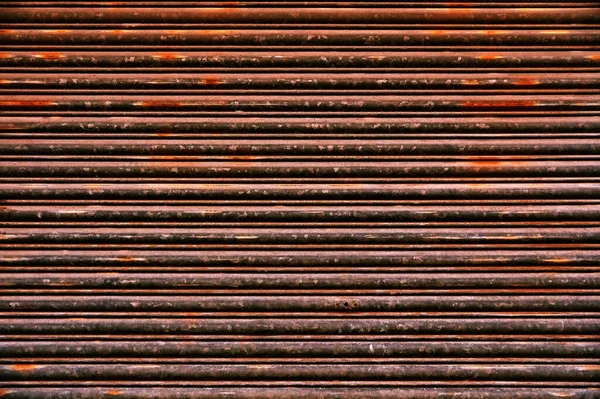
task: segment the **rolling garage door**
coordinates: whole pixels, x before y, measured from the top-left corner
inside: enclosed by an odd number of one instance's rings
[[[0,398],[10,398],[596,398],[600,397],[600,4],[596,1],[527,1],[460,3],[389,1],[102,2],[84,1],[1,2],[0,17]]]

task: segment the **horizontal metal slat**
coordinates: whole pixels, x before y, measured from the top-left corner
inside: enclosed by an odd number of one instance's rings
[[[598,45],[600,38],[600,31],[596,29],[536,29],[469,30],[465,29],[439,30],[365,29],[356,30],[322,29],[241,29],[219,30],[155,30],[123,29],[119,30],[83,29],[48,29],[44,30],[28,29],[13,29],[0,31],[0,46],[108,46],[112,45],[125,46],[141,45],[154,48],[158,46],[184,46],[188,48],[192,46],[365,46],[371,47],[384,46],[528,46],[589,46]]]
[[[276,90],[320,90],[325,94],[337,90],[369,90],[373,91],[396,90],[421,92],[427,90],[447,91],[454,90],[465,90],[471,92],[478,90],[504,90],[533,92],[543,90],[600,90],[600,73],[426,73],[305,73],[220,73],[216,74],[176,73],[43,73],[30,73],[6,73],[0,81],[0,89],[5,90],[24,90],[69,91],[86,93],[90,90],[115,91],[159,91],[179,90],[216,91],[239,90],[253,91]]]
[[[6,8],[3,12],[4,22],[50,23],[54,22],[83,23],[101,22],[124,23],[189,23],[209,21],[215,23],[240,22],[267,23],[297,22],[304,23],[342,23],[357,24],[388,23],[458,23],[462,24],[479,23],[574,23],[581,22],[596,23],[600,21],[597,8],[574,8],[565,13],[563,9],[517,8],[500,8],[496,9],[474,8],[381,8],[374,9],[364,8],[258,8],[214,7],[183,9],[166,7],[160,8],[97,8],[90,7],[82,8],[47,8]]]
[[[322,72],[322,68],[396,68],[415,69],[421,72],[425,68],[441,72],[448,68],[459,69],[473,68],[512,69],[545,68],[550,71],[559,68],[592,68],[595,72],[600,66],[600,51],[586,51],[550,50],[542,52],[538,51],[442,51],[438,52],[426,51],[336,51],[332,52],[314,51],[297,51],[293,53],[284,51],[231,51],[221,52],[217,55],[212,51],[104,51],[64,51],[0,51],[0,68],[12,68],[18,72],[23,72],[23,68],[81,68],[97,69],[106,68],[117,68],[122,71],[128,68],[156,68],[164,70],[168,68],[220,68],[292,68],[296,70],[304,68],[314,68]]]

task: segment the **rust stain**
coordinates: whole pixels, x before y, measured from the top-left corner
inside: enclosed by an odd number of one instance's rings
[[[546,262],[555,263],[566,263],[571,261],[571,259],[567,258],[550,258],[552,259],[547,259]]]
[[[504,31],[494,30],[483,30],[478,32],[487,35],[497,35],[505,33]]]
[[[14,58],[14,55],[9,53],[0,53],[0,59],[5,59]]]
[[[500,55],[494,54],[486,54],[478,56],[475,58],[482,60],[489,60],[502,59],[506,57]]]
[[[117,396],[115,395],[121,395],[122,393],[122,391],[117,389],[112,389],[105,392],[109,395]]]
[[[63,54],[57,53],[40,53],[32,55],[36,58],[47,59],[58,59],[65,58],[67,57]]]
[[[596,55],[594,55],[586,56],[586,58],[593,60],[600,60],[600,54]]]
[[[589,371],[595,371],[600,369],[600,366],[596,365],[583,365],[582,368]]]
[[[540,81],[536,79],[529,77],[527,77],[523,76],[525,77],[520,77],[513,81],[512,84],[514,85],[521,86],[525,86],[536,85],[540,84]]]
[[[18,365],[13,365],[9,366],[9,368],[15,371],[24,371],[33,370],[41,367],[41,366],[33,364],[16,364]]]
[[[167,53],[163,54],[159,54],[152,56],[155,58],[170,60],[183,59],[187,58],[186,56],[178,54],[170,53]]]
[[[570,31],[566,30],[549,30],[547,31],[540,31],[541,34],[560,35],[563,35],[570,34]]]
[[[448,31],[444,30],[431,30],[427,32],[429,33],[428,34],[433,36],[437,36],[444,35],[448,34]]]
[[[71,32],[71,30],[58,30],[52,29],[50,30],[42,30],[42,32],[47,33],[63,34],[66,33]]]
[[[208,76],[201,80],[202,85],[209,86],[213,86],[220,85],[222,82],[218,77],[214,76]]]
[[[10,390],[6,389],[0,388],[0,396],[3,396],[11,392]]]

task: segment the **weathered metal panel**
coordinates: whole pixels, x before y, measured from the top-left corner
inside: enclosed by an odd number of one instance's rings
[[[416,398],[599,398],[600,394],[600,3],[588,1],[496,1],[460,2],[362,1],[122,2],[56,1],[0,1],[0,398]]]

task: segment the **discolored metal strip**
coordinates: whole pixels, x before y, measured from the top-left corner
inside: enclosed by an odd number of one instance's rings
[[[158,313],[175,316],[192,316],[186,312],[198,312],[197,317],[210,316],[232,318],[242,317],[252,314],[257,317],[266,316],[264,312],[285,313],[292,317],[314,317],[314,312],[324,316],[343,316],[343,310],[349,310],[347,317],[381,316],[406,316],[471,317],[480,316],[477,312],[489,312],[488,316],[499,317],[515,317],[515,313],[534,316],[541,312],[550,317],[565,316],[565,313],[553,315],[554,312],[569,312],[574,317],[580,317],[583,311],[589,316],[598,316],[600,309],[600,296],[554,295],[510,296],[490,295],[484,296],[458,295],[422,296],[400,296],[396,298],[388,298],[365,295],[357,296],[322,296],[317,292],[310,296],[297,295],[290,297],[272,295],[268,297],[244,296],[240,294],[236,296],[228,295],[226,291],[218,292],[219,287],[212,285],[214,297],[196,298],[189,296],[165,295],[159,292],[152,296],[134,295],[112,296],[101,294],[86,296],[76,291],[71,295],[37,297],[33,296],[8,296],[0,300],[0,312],[25,312],[28,316],[35,312],[56,312],[58,317],[63,312],[90,312],[114,317],[117,312],[127,312],[123,317],[151,317]],[[61,284],[48,284],[48,287],[71,287],[68,282]],[[161,288],[156,285],[139,283],[146,288]],[[136,287],[132,284],[112,284],[113,288],[122,286]],[[597,284],[598,279],[588,278],[588,285]],[[144,281],[131,275],[130,280]],[[180,284],[176,287],[186,287],[190,285]],[[272,286],[266,283],[264,290]],[[348,288],[354,288],[350,283]],[[527,283],[520,286],[527,287]]]
[[[228,319],[216,318],[149,318],[133,324],[131,319],[93,318],[78,319],[66,318],[46,318],[38,317],[35,325],[25,318],[5,318],[0,321],[0,332],[9,338],[13,335],[34,334],[82,335],[97,334],[138,334],[181,335],[181,339],[188,335],[209,335],[220,337],[254,335],[266,338],[273,336],[312,335],[310,336],[337,335],[339,339],[347,335],[372,335],[375,340],[378,335],[441,335],[449,337],[488,334],[518,335],[569,334],[597,335],[600,331],[600,326],[595,318],[542,318],[538,317],[490,318],[357,318],[299,318],[295,319],[283,318],[236,318]]]
[[[133,273],[129,272],[93,273],[21,273],[14,275],[7,273],[0,273],[0,288],[13,287],[28,288],[45,287],[64,287],[69,289],[100,288],[179,288],[246,289],[319,289],[332,288],[363,289],[367,288],[396,289],[426,289],[489,288],[582,288],[598,286],[600,281],[600,274],[591,272],[587,273],[525,272],[516,274],[499,272],[470,274],[456,273],[415,274],[411,273],[329,273],[317,272],[314,277],[307,279],[303,273],[242,273],[232,270],[226,274],[206,273],[180,273],[170,272],[167,267],[164,273]],[[460,298],[446,299],[449,303],[456,301],[459,307]],[[268,300],[270,298],[252,298],[257,301]],[[555,303],[554,306],[562,306],[564,303]],[[189,300],[202,301],[193,297]],[[479,299],[483,301],[489,300],[484,297]],[[398,302],[396,306],[404,305]],[[474,300],[470,298],[464,301]]]
[[[323,380],[351,379],[356,380],[422,380],[430,378],[444,380],[459,380],[463,379],[476,380],[537,380],[552,379],[568,381],[593,381],[600,377],[600,366],[594,365],[496,365],[492,366],[486,365],[382,365],[372,366],[350,365],[262,365],[258,367],[242,365],[161,365],[161,367],[149,367],[134,365],[56,365],[25,366],[23,371],[18,365],[0,365],[0,378],[44,380],[54,380],[70,376],[76,376],[82,379],[99,380],[126,380],[134,378],[145,380],[171,380],[175,379],[192,380],[237,380],[241,379],[256,380],[264,379]]]
[[[600,217],[600,204],[579,204],[574,205],[440,205],[350,206],[345,207],[316,205],[309,208],[298,205],[281,205],[274,208],[268,205],[254,206],[225,205],[221,206],[163,205],[70,205],[68,211],[61,205],[7,205],[0,207],[0,223],[28,222],[33,223],[121,223],[126,224],[143,223],[147,225],[214,223],[303,223],[307,224],[344,222],[349,223],[401,223],[409,225],[426,222],[430,225],[437,225],[450,223],[479,224],[487,222],[499,225],[512,223],[551,224],[550,222],[589,222]]]
[[[429,399],[436,398],[442,395],[459,395],[464,398],[502,399],[506,398],[525,399],[534,399],[545,398],[547,394],[574,399],[583,399],[592,398],[596,391],[592,389],[578,388],[330,388],[326,389],[320,388],[260,388],[253,387],[241,388],[168,388],[157,389],[139,388],[16,388],[4,389],[7,399],[19,398],[36,399],[43,398],[47,395],[59,392],[68,394],[75,398],[101,398],[107,395],[117,395],[122,398],[168,398],[174,396],[187,399],[206,399],[225,394],[234,399],[245,399],[257,397],[266,397],[276,399],[306,399],[310,398],[329,399],[342,397],[349,398],[373,399],[402,397],[412,399]]]
[[[569,95],[555,95],[550,98],[546,95],[499,95],[478,97],[450,95],[439,95],[433,99],[429,96],[415,96],[372,95],[367,99],[358,95],[333,95],[321,96],[297,94],[292,99],[287,95],[203,95],[187,96],[183,95],[171,96],[109,95],[96,95],[93,100],[77,95],[51,96],[53,95],[22,95],[0,96],[0,106],[3,110],[0,114],[26,110],[29,114],[38,112],[51,111],[59,116],[65,111],[83,111],[90,113],[104,111],[117,114],[126,112],[149,111],[153,116],[168,111],[191,112],[274,112],[278,113],[311,112],[318,114],[324,112],[353,112],[357,114],[364,112],[391,113],[418,112],[445,112],[462,113],[492,111],[516,111],[533,114],[542,111],[593,111],[597,115],[600,102],[600,95],[587,94]]]
[[[449,133],[454,137],[461,134],[542,134],[549,134],[564,133],[591,133],[600,134],[600,116],[551,116],[541,118],[519,116],[509,117],[426,117],[398,118],[388,117],[280,117],[266,118],[262,117],[180,117],[173,120],[152,116],[137,117],[121,116],[99,117],[46,117],[0,116],[0,134],[36,133],[152,133],[156,137],[169,137],[174,134],[211,134],[215,137],[220,137],[226,134],[242,134],[246,135],[265,134],[336,134],[351,138],[353,134],[418,134],[427,138],[427,135]]]
[[[295,29],[197,30],[138,30],[134,29],[106,30],[77,29],[37,30],[13,29],[0,31],[0,45],[23,46],[105,46],[109,45],[176,46],[357,46],[375,47],[380,46],[505,46],[574,46],[597,45],[600,39],[600,31],[593,29],[538,29],[468,30],[464,29],[442,30],[338,30],[334,29],[320,30],[312,28],[303,30]]]
[[[455,90],[506,90],[535,92],[541,90],[594,90],[600,88],[600,73],[491,73],[376,73],[281,73],[215,73],[211,74],[183,73],[78,73],[33,73],[6,73],[0,81],[0,87],[4,90],[62,90],[74,94],[81,90],[116,91],[129,91],[136,90],[160,92],[170,90],[224,91],[231,90],[318,90],[325,94],[335,90],[367,90],[378,91],[391,90],[414,91],[418,92],[436,90],[441,92]]]
[[[433,23],[442,24],[513,23],[517,24],[530,23],[595,23],[600,22],[597,8],[575,8],[566,12],[559,8],[496,8],[378,8],[374,9],[364,8],[255,8],[249,9],[241,7],[197,8],[126,8],[122,7],[104,8],[61,8],[57,7],[41,8],[30,7],[16,8],[9,7],[3,10],[3,22],[38,23],[200,23],[208,21],[212,23],[305,23],[309,24],[320,23],[374,24],[391,23]]]
[[[600,346],[594,342],[517,342],[477,341],[467,342],[437,341],[405,342],[383,341],[340,341],[336,342],[316,341],[283,341],[279,342],[257,341],[225,341],[207,342],[185,341],[181,343],[166,341],[41,341],[32,342],[12,341],[2,341],[0,345],[0,350],[8,357],[30,358],[34,359],[38,357],[49,358],[70,357],[74,359],[84,359],[88,357],[129,357],[141,359],[149,355],[168,358],[191,357],[198,359],[214,357],[221,357],[230,359],[254,357],[258,359],[266,359],[270,357],[328,358],[332,361],[341,357],[347,357],[353,359],[380,357],[432,358],[442,356],[459,358],[480,356],[484,359],[492,354],[497,356],[520,357],[530,362],[536,357],[575,358],[580,357],[594,359],[600,355]]]
[[[80,199],[96,201],[103,200],[153,201],[158,200],[187,201],[202,201],[212,203],[216,200],[241,201],[255,200],[304,201],[324,200],[335,201],[365,200],[412,201],[444,200],[448,201],[499,200],[534,200],[553,201],[582,199],[595,200],[600,192],[600,183],[471,183],[418,184],[362,183],[352,184],[302,183],[295,184],[283,183],[238,183],[234,184],[212,183],[207,184],[155,183],[150,185],[141,183],[45,183],[3,183],[0,187],[0,192],[6,200],[73,200]]]
[[[98,138],[91,140],[71,138],[67,139],[56,138],[24,139],[3,138],[0,142],[0,156],[22,156],[44,158],[55,156],[89,157],[89,158],[130,156],[161,160],[169,159],[160,156],[187,157],[217,159],[248,160],[243,156],[253,156],[253,159],[278,159],[288,157],[352,158],[357,157],[399,157],[398,159],[449,157],[459,158],[469,156],[483,156],[491,160],[512,156],[516,159],[539,158],[553,156],[576,156],[595,155],[600,152],[600,137],[588,136],[574,138],[552,138],[548,139],[532,138],[504,138],[492,137],[484,140],[472,138],[432,138],[425,136],[420,139],[351,138],[321,139],[241,139],[190,138],[176,140],[171,138],[135,139],[118,139],[112,138],[105,140]]]
[[[438,52],[424,51],[337,51],[333,52],[313,51],[296,51],[292,53],[284,51],[222,51],[217,55],[210,51],[112,51],[108,52],[88,51],[0,51],[0,68],[11,69],[16,72],[22,72],[21,68],[85,68],[93,69],[106,68],[116,68],[121,71],[133,68],[153,68],[165,70],[172,68],[182,69],[189,68],[211,68],[213,72],[218,68],[283,68],[295,70],[305,68],[341,68],[390,69],[417,69],[419,73],[424,68],[440,72],[448,68],[463,70],[469,68],[484,68],[488,70],[542,68],[547,72],[556,68],[588,68],[596,71],[600,66],[600,51],[586,51],[550,50],[542,52],[536,51],[508,51],[500,49],[496,51],[442,51]]]
[[[59,229],[40,227],[34,229],[13,227],[0,227],[0,245],[19,244],[84,244],[96,246],[103,244],[193,244],[200,245],[205,244],[224,245],[229,244],[286,245],[303,244],[316,246],[330,244],[404,244],[427,245],[462,244],[541,244],[550,243],[591,244],[600,242],[600,227],[583,227],[563,228],[557,227],[483,228],[355,228],[248,228],[140,228],[132,227],[114,228],[104,227],[100,228],[66,227]]]

